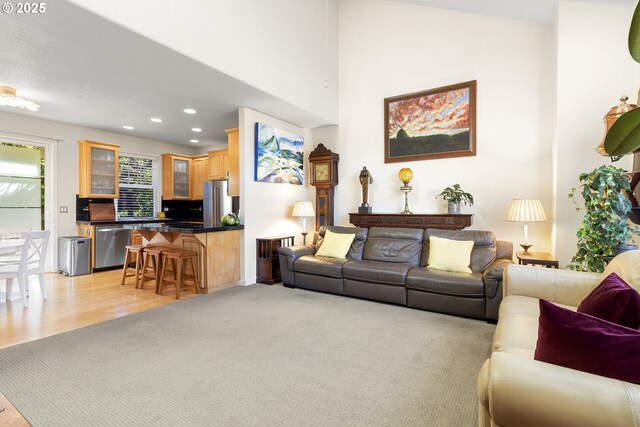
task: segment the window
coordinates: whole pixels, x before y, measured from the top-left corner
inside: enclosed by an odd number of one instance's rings
[[[121,155],[119,158],[119,197],[117,201],[117,214],[118,218],[154,217],[155,209],[155,190],[154,186],[156,170],[155,161],[149,158],[145,158],[133,156]]]
[[[39,230],[44,229],[44,174],[44,148],[40,147],[6,143],[0,142],[0,224],[4,227],[29,227],[33,230]]]

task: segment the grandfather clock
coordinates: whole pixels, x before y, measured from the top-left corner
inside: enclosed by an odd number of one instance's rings
[[[339,155],[326,148],[323,144],[319,144],[309,155],[309,160],[311,167],[311,183],[316,189],[316,231],[322,226],[329,226],[334,225],[334,188],[338,183],[338,169]]]

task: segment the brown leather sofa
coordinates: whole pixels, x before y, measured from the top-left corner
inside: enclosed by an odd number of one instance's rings
[[[288,287],[295,287],[403,305],[426,310],[482,319],[497,320],[499,306],[502,295],[502,273],[504,266],[512,262],[512,246],[510,242],[496,241],[493,232],[472,230],[451,231],[447,230],[373,227],[369,229],[349,227],[328,227],[331,232],[356,234],[346,259],[319,257],[314,255],[324,239],[325,228],[321,228],[315,245],[284,247],[278,249],[283,284]],[[471,273],[452,273],[426,268],[428,256],[430,236],[461,240],[474,240],[474,246],[471,256]]]

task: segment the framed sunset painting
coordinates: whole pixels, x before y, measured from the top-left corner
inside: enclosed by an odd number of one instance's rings
[[[385,163],[467,156],[474,156],[476,152],[475,130],[476,112],[476,80],[443,87],[384,99],[385,125]]]

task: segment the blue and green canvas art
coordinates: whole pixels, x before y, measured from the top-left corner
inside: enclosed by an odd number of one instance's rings
[[[303,184],[303,149],[304,141],[302,136],[273,127],[266,124],[257,122],[256,126],[255,181],[259,182],[282,183],[301,185]]]

